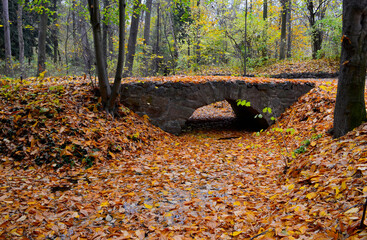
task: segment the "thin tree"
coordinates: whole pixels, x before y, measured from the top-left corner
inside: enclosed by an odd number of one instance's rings
[[[46,58],[46,46],[47,26],[48,17],[47,10],[47,4],[46,0],[41,2],[40,10],[41,14],[40,16],[40,20],[38,32],[38,61],[37,76],[41,75],[40,74],[46,70],[46,64],[45,66]]]
[[[147,0],[146,2],[146,6],[147,10],[145,12],[144,34],[144,38],[143,42],[144,46],[143,50],[144,56],[144,70],[143,74],[144,76],[148,76],[149,69],[149,65],[148,60],[150,54],[148,54],[148,47],[150,44],[150,30],[151,16],[152,4],[152,0]]]
[[[19,53],[19,62],[20,66],[21,78],[25,77],[24,76],[24,47],[23,28],[23,19],[22,21],[23,13],[23,1],[19,1],[18,3],[17,16],[17,27],[18,35]]]
[[[118,98],[120,89],[123,71],[124,55],[125,29],[125,8],[126,8],[124,0],[119,0],[119,48],[118,59],[115,78],[114,83],[111,90],[111,87],[107,75],[104,63],[105,63],[102,45],[101,19],[100,15],[99,4],[99,0],[88,0],[88,6],[90,14],[90,19],[93,31],[94,46],[95,50],[96,58],[96,65],[98,76],[98,81],[103,104],[105,111],[113,116]]]
[[[10,74],[11,58],[12,53],[11,52],[11,48],[10,31],[9,12],[8,0],[2,0],[3,8],[3,15],[4,29],[4,33],[5,57],[5,74]]]
[[[280,60],[285,59],[286,55],[286,46],[287,28],[287,14],[289,5],[288,0],[281,0],[282,9],[281,14],[281,32],[280,47],[279,58]]]
[[[338,84],[336,101],[334,113],[334,125],[332,131],[334,137],[339,137],[344,135],[349,131],[358,126],[364,121],[366,120],[366,109],[364,96],[365,82],[367,63],[367,0],[343,0],[343,28],[341,59],[340,72]]]
[[[132,20],[131,22],[130,31],[128,42],[127,52],[126,59],[126,72],[123,74],[126,76],[130,76],[132,72],[136,48],[136,44],[138,32],[140,14],[141,10],[140,8],[141,2],[141,0],[134,0]]]

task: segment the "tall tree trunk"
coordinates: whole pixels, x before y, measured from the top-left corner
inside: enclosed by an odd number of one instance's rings
[[[287,41],[287,58],[291,58],[292,54],[292,21],[291,17],[292,5],[292,1],[290,0],[288,0],[287,17],[287,30],[288,34]]]
[[[8,0],[2,0],[3,8],[3,13],[4,31],[4,35],[5,55],[5,74],[10,74],[11,62],[11,54],[12,56],[11,49],[10,30],[9,13]]]
[[[103,50],[105,62],[105,67],[107,68],[108,44],[108,39],[109,25],[107,22],[105,14],[102,17],[103,21],[102,19],[102,40]],[[108,8],[109,4],[109,0],[103,0],[104,7],[105,9]]]
[[[173,41],[173,45],[172,62],[171,69],[170,69],[175,75],[175,70],[177,65],[177,61],[179,56],[178,49],[177,39],[176,35],[172,18],[172,13],[171,10],[168,14],[170,28],[172,35]],[[167,42],[169,42],[168,40],[167,38]]]
[[[366,109],[364,95],[367,60],[367,0],[343,0],[343,30],[341,59],[340,72],[338,84],[336,101],[334,113],[333,137],[339,137],[344,135],[349,131],[358,126],[364,121],[366,120]]]
[[[57,22],[58,18],[57,11],[57,0],[53,0],[53,6],[52,11],[54,11],[52,18],[53,18],[53,25],[51,31],[51,39],[53,43],[53,62],[56,63],[57,63],[58,59],[58,31]]]
[[[103,51],[102,46],[101,19],[100,17],[99,2],[98,0],[88,0],[88,6],[90,14],[90,19],[93,31],[94,46],[95,52],[96,65],[101,96],[105,107],[107,106],[109,98],[111,94],[111,88],[107,76]]]
[[[140,12],[140,8],[141,0],[134,0],[133,12],[131,24],[130,28],[130,32],[128,42],[127,54],[126,59],[126,73],[123,75],[129,76],[132,74],[134,58],[135,57],[136,45],[139,24]]]
[[[38,76],[43,72],[46,70],[45,61],[46,63],[46,45],[47,27],[48,17],[46,9],[48,7],[46,2],[44,1],[42,4],[43,8],[40,16],[40,20],[38,32],[38,67],[37,76]]]
[[[25,77],[24,74],[24,46],[23,27],[23,23],[22,19],[23,13],[23,4],[22,2],[18,2],[17,19],[17,28],[18,34],[19,52],[19,58],[20,70],[21,78]]]
[[[116,103],[118,99],[121,83],[121,82],[123,75],[124,58],[125,52],[125,10],[126,6],[125,4],[125,0],[119,0],[119,46],[118,59],[116,73],[114,83],[112,89],[111,96],[108,102],[108,111],[112,114],[115,110]]]
[[[313,0],[308,0],[307,4],[307,8],[309,12],[309,14],[308,18],[310,26],[311,32],[311,36],[312,54],[312,58],[315,59],[317,58],[317,54],[320,49],[321,51],[322,41],[322,30],[317,26],[316,21],[316,13],[318,13],[319,11],[320,17],[320,21],[322,18],[322,13],[320,13],[321,9],[321,2],[315,11],[314,2]]]
[[[198,65],[200,61],[201,57],[200,52],[200,25],[198,24],[196,24],[196,47],[195,51],[196,55],[196,64]],[[196,20],[199,21],[200,21],[200,17],[201,13],[200,8],[200,0],[197,0],[196,4],[197,4],[198,11]]]
[[[263,3],[263,20],[266,20],[268,17],[268,0],[264,0]]]
[[[160,17],[161,19],[160,12],[160,4],[158,1],[157,6],[157,12],[156,29],[156,39],[155,44],[153,50],[153,52],[154,56],[155,56],[153,65],[154,73],[156,73],[159,71],[159,67],[160,57],[159,59],[160,49],[159,45],[160,43]]]
[[[245,3],[245,31],[244,48],[244,54],[243,61],[244,63],[243,68],[244,66],[243,71],[243,75],[246,76],[247,74],[247,24],[248,8],[248,0],[246,0]],[[240,50],[241,52],[241,49]]]
[[[148,52],[148,47],[150,44],[150,30],[151,16],[152,4],[152,0],[147,0],[146,2],[146,6],[147,10],[145,13],[144,35],[144,42],[143,40],[144,46],[143,50],[144,56],[144,70],[143,74],[144,76],[148,76],[149,68],[149,59],[150,55]]]
[[[281,31],[280,48],[279,59],[281,60],[285,59],[286,53],[286,40],[287,34],[286,36],[287,24],[287,9],[288,1],[286,0],[281,0],[282,9],[281,14]]]
[[[88,34],[86,30],[86,23],[84,17],[80,16],[79,17],[79,32],[81,40],[82,47],[82,51],[85,69],[85,72],[89,74],[91,74],[92,62],[93,55],[90,46],[88,38]],[[80,5],[78,7],[79,11],[82,11],[82,9]],[[85,4],[86,0],[83,0],[83,4]]]

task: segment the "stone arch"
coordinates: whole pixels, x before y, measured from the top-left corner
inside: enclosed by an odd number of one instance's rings
[[[254,108],[253,107],[239,106],[235,100],[227,99],[226,99],[230,104],[236,116],[238,122],[241,126],[247,130],[255,131],[259,131],[262,129],[267,129],[270,125],[265,118],[261,117],[262,118],[258,117],[255,116],[261,113]]]
[[[258,131],[262,129],[266,129],[270,124],[263,118],[259,118],[255,116],[260,113],[256,109],[252,107],[238,106],[237,101],[230,99],[223,99],[209,104],[205,104],[195,109],[194,113],[186,120],[189,121],[191,117],[195,114],[195,112],[201,108],[211,105],[215,103],[226,102],[230,105],[233,111],[234,115],[232,120],[228,119],[224,119],[216,118],[215,117],[210,120],[204,120],[198,119],[192,120],[191,124],[201,126],[202,122],[211,121],[214,126],[216,125],[221,126],[227,125],[227,126],[231,125],[231,127],[235,127],[237,129],[242,129],[250,131]],[[220,121],[224,121],[227,120],[226,123]],[[186,124],[187,126],[187,121]]]

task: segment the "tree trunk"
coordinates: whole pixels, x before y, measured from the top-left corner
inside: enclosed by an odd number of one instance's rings
[[[111,94],[111,88],[107,76],[103,51],[102,46],[101,20],[100,16],[99,5],[99,0],[88,0],[88,6],[90,14],[90,19],[93,31],[94,47],[95,51],[96,65],[101,96],[103,102],[106,108],[108,101]]]
[[[102,19],[103,19],[102,22],[102,41],[104,57],[105,61],[105,66],[107,70],[108,68],[107,62],[108,50],[108,39],[109,25],[107,22],[105,14],[103,14]],[[109,0],[103,0],[104,9],[108,8],[109,4]]]
[[[159,65],[160,57],[159,59],[160,50],[159,46],[160,42],[160,8],[160,4],[158,1],[157,6],[157,12],[156,29],[156,41],[153,49],[153,53],[155,56],[153,67],[154,71],[154,73],[157,73],[159,70]]]
[[[316,25],[316,14],[318,11],[320,14],[319,20],[323,19],[322,18],[322,13],[321,15],[320,11],[322,11],[321,6],[322,2],[315,10],[313,0],[308,0],[307,7],[309,14],[308,18],[310,26],[311,32],[311,36],[312,54],[312,58],[315,59],[317,58],[317,54],[320,49],[321,51],[322,41],[322,32],[320,28]]]
[[[115,110],[116,102],[117,102],[120,90],[121,82],[123,75],[124,58],[125,52],[125,10],[126,6],[125,4],[125,0],[119,0],[119,46],[118,59],[115,78],[112,90],[111,96],[108,102],[108,111],[112,114]]]
[[[9,13],[8,0],[2,0],[3,8],[3,15],[4,31],[4,35],[5,55],[5,74],[10,74],[11,62],[11,54],[12,56],[11,49],[10,30]]]
[[[281,16],[281,31],[280,48],[280,52],[279,59],[281,60],[285,59],[286,53],[286,40],[287,34],[286,36],[287,24],[287,9],[288,1],[286,0],[281,0],[282,7]]]
[[[85,73],[91,74],[92,62],[92,52],[90,48],[87,31],[86,30],[86,23],[84,17],[80,17],[79,15],[79,32],[81,40],[82,48],[82,52],[84,63],[85,69]],[[80,11],[82,10],[80,7]]]
[[[266,20],[268,17],[268,0],[264,0],[263,3],[263,20]]]
[[[150,55],[148,49],[149,44],[150,46],[150,30],[151,16],[152,4],[152,0],[148,0],[146,1],[146,5],[147,11],[145,12],[145,16],[144,35],[144,46],[143,50],[144,56],[144,70],[143,74],[144,76],[148,76],[149,68],[149,59]]]
[[[51,31],[51,39],[53,43],[53,62],[56,63],[57,63],[58,59],[58,31],[57,22],[58,18],[57,11],[57,0],[53,0],[53,6],[52,11],[54,11],[53,16],[53,25]]]
[[[198,24],[196,24],[196,47],[195,51],[196,55],[196,64],[198,65],[200,62],[201,57],[200,50],[200,25]],[[197,0],[197,5],[198,11],[196,20],[199,21],[200,21],[200,13],[201,15],[200,6],[200,0]]]
[[[287,17],[287,30],[288,34],[287,43],[287,58],[291,58],[292,54],[292,23],[291,18],[292,4],[291,0],[288,0]]]
[[[245,31],[244,48],[244,57],[243,61],[244,63],[243,68],[244,66],[243,71],[243,75],[246,76],[247,74],[247,24],[248,8],[248,0],[246,0],[245,3]]]
[[[130,28],[130,32],[128,42],[127,54],[126,59],[126,71],[125,76],[129,76],[132,74],[134,58],[135,57],[136,45],[139,24],[140,12],[140,8],[141,0],[134,0],[133,12],[131,24]]]
[[[38,67],[37,76],[38,76],[43,72],[46,70],[45,61],[46,63],[46,46],[47,26],[48,16],[46,10],[48,4],[44,2],[42,3],[43,7],[40,17],[40,20],[38,32]]]
[[[366,120],[366,111],[364,95],[366,71],[367,57],[367,0],[343,0],[343,30],[341,59],[340,72],[338,84],[336,101],[334,113],[333,137],[339,137],[344,135],[349,131],[358,126],[364,121]]]
[[[170,71],[171,70],[175,75],[175,70],[177,65],[177,61],[179,56],[178,51],[178,47],[176,34],[174,28],[172,17],[172,13],[171,10],[168,14],[170,28],[171,30],[173,41],[173,46],[172,63]],[[167,41],[169,44],[168,38]]]
[[[24,46],[23,27],[23,23],[22,19],[23,11],[23,3],[19,3],[18,1],[17,19],[18,40],[19,46],[19,58],[20,70],[21,78],[25,77],[24,74]]]

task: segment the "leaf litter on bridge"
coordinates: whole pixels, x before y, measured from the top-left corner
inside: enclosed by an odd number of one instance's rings
[[[0,237],[6,239],[230,239],[365,239],[367,232],[357,232],[362,213],[362,205],[366,197],[367,155],[366,143],[367,125],[363,125],[342,138],[334,140],[325,133],[331,127],[336,83],[320,84],[286,111],[271,128],[259,134],[235,131],[198,131],[177,137],[165,133],[121,106],[119,112],[120,118],[108,119],[98,109],[98,103],[91,93],[89,84],[82,79],[50,78],[36,84],[33,80],[12,84],[5,80],[1,81],[1,119],[2,125],[0,179]],[[88,157],[95,161],[93,166],[86,169]],[[46,163],[40,166],[34,164],[35,158]],[[299,154],[293,153],[302,146],[305,152]],[[60,158],[75,165],[62,165]],[[289,168],[285,174],[285,162]]]

